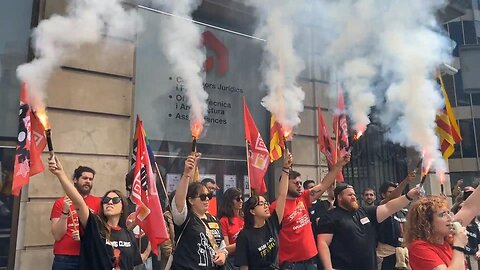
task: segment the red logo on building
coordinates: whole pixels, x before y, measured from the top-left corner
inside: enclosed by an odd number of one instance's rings
[[[229,55],[227,47],[212,33],[210,31],[206,31],[202,34],[203,40],[203,44],[206,48],[214,53],[214,56],[211,55],[207,57],[204,63],[204,68],[207,73],[214,69],[215,69],[218,76],[222,76],[228,71],[229,65]]]

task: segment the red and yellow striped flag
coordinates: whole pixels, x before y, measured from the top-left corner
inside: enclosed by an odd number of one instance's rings
[[[436,121],[437,126],[436,130],[440,140],[440,144],[443,157],[447,159],[453,154],[455,150],[454,145],[460,142],[462,139],[458,125],[452,108],[447,94],[445,89],[443,81],[441,76],[439,76],[440,83],[443,96],[445,101],[445,105],[444,109],[437,114]]]
[[[283,135],[283,131],[281,125],[276,121],[274,116],[272,114],[271,118],[270,131],[270,162],[275,162],[273,161],[277,160],[282,157],[283,153],[283,149],[285,148],[285,144]]]

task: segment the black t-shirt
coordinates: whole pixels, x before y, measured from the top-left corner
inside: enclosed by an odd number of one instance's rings
[[[239,233],[236,244],[235,259],[235,266],[243,266],[248,265],[249,270],[254,270],[273,269],[277,265],[278,243],[278,233],[281,227],[278,221],[278,217],[275,210],[262,228],[248,228],[246,227]]]
[[[466,253],[464,254],[471,255],[475,255],[478,250],[478,246],[480,242],[479,239],[480,233],[479,228],[474,219],[471,223],[466,226],[466,229],[468,238],[468,242],[466,246],[465,247]]]
[[[311,223],[312,224],[312,228],[314,235],[314,236],[318,235],[316,231],[318,222],[321,218],[327,214],[327,212],[331,207],[331,203],[327,200],[318,200],[314,203],[312,203],[312,205],[309,210]],[[315,241],[316,241],[316,237],[315,237]]]
[[[136,266],[141,264],[142,260],[133,234],[129,231],[123,228],[111,229],[109,240],[107,240],[106,231],[100,219],[97,215],[90,213],[85,230],[85,234],[82,238],[81,244],[80,263],[80,270],[108,270],[112,269],[119,270],[132,270]]]
[[[403,234],[403,228],[406,221],[406,217],[408,210],[403,208],[402,210],[394,214],[386,219],[378,225],[378,241],[382,243],[390,245],[394,247],[401,247],[403,240],[402,232]]]
[[[223,235],[220,227],[220,223],[211,215],[207,213],[207,219],[201,219],[190,211],[189,210],[185,221],[181,226],[175,225],[175,238],[177,241],[177,245],[175,248],[172,265],[172,269],[199,269],[203,270],[208,269],[216,269],[220,267],[214,264],[212,259],[215,255],[215,251],[209,240],[207,231],[205,226],[207,226],[215,240],[217,247],[219,247],[223,239]],[[183,233],[179,241],[178,239],[183,230]]]
[[[377,241],[376,232],[377,221],[376,214],[377,206],[366,207],[368,208],[360,207],[356,212],[351,212],[339,207],[334,208],[328,211],[326,215],[320,220],[317,230],[319,234],[333,234],[332,242],[329,247],[330,251],[333,268],[343,270],[371,270],[376,269],[376,254],[375,250]]]

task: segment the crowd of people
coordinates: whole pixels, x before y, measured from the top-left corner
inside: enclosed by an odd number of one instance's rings
[[[459,192],[452,209],[448,204],[446,195],[422,196],[419,187],[413,185],[416,173],[411,173],[399,183],[387,182],[381,185],[377,193],[374,188],[365,188],[362,199],[357,198],[354,187],[345,183],[336,183],[334,179],[351,158],[348,154],[340,159],[320,182],[309,180],[303,181],[300,173],[292,169],[293,156],[286,151],[276,196],[270,200],[263,195],[252,194],[247,200],[239,188],[227,189],[218,203],[214,195],[218,188],[214,180],[209,178],[199,182],[192,180],[201,155],[195,152],[185,160],[184,170],[177,188],[170,196],[170,202],[163,212],[170,238],[159,247],[159,257],[152,255],[152,247],[135,222],[135,207],[130,198],[133,175],[127,173],[126,180],[127,197],[119,190],[108,190],[101,198],[90,195],[96,172],[92,168],[81,166],[74,171],[73,182],[68,178],[59,160],[55,157],[49,160],[49,169],[58,179],[66,194],[54,202],[51,215],[51,229],[55,242],[52,269],[124,270],[141,269],[234,269],[249,270],[278,269],[311,270],[315,269],[364,270],[411,269],[415,270],[478,269],[480,235],[477,216],[480,212],[480,191],[470,186]],[[408,186],[412,187],[405,193]]]

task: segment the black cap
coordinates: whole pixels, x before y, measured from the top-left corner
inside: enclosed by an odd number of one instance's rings
[[[344,190],[348,188],[352,188],[354,187],[345,183],[337,183],[337,184],[334,190],[334,196],[335,200],[334,204],[336,207],[337,203],[337,196]]]

